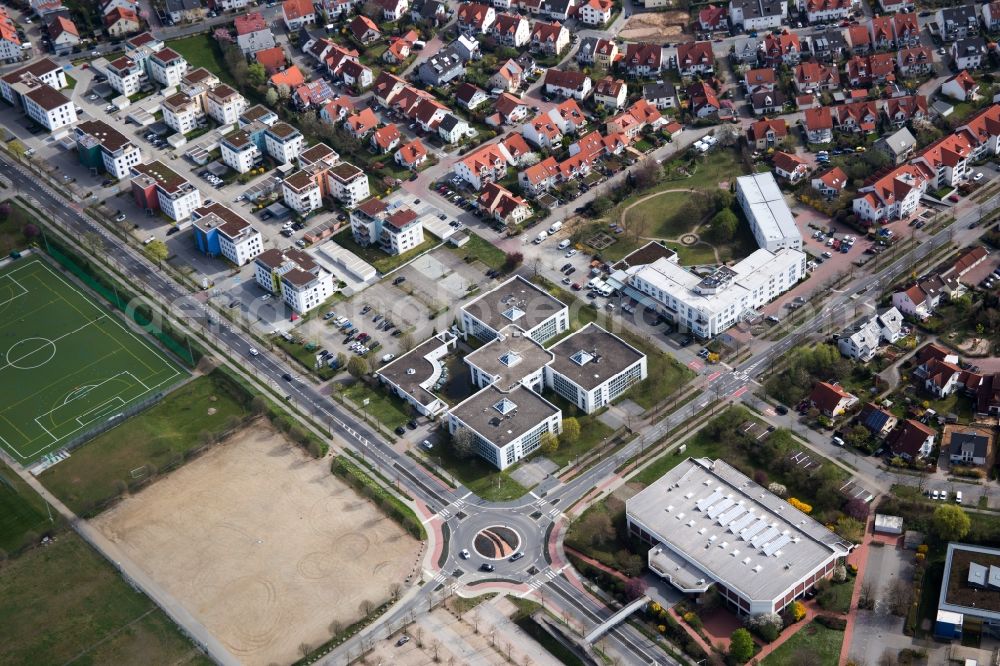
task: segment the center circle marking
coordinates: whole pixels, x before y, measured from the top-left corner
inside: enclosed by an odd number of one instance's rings
[[[30,337],[17,342],[9,348],[6,354],[6,361],[9,366],[16,369],[25,370],[35,369],[51,361],[57,351],[55,343],[49,339],[38,337]],[[38,362],[33,364],[27,359],[40,354],[44,356],[44,351],[48,349],[48,355]],[[33,347],[20,354],[14,352],[18,348],[24,346]]]
[[[495,525],[481,529],[473,538],[473,546],[477,554],[487,559],[494,560],[507,559],[520,549],[521,537],[514,529],[501,525]]]

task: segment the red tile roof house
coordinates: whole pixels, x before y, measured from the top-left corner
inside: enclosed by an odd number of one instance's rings
[[[938,398],[944,398],[949,396],[957,390],[969,386],[978,387],[981,376],[961,369],[958,365],[943,360],[931,359],[924,364],[920,366],[922,376],[924,380],[924,389]]]
[[[886,439],[887,444],[894,455],[913,460],[926,457],[931,453],[934,443],[935,431],[918,421],[911,419],[907,419],[900,424],[890,433]]]
[[[809,402],[827,417],[834,418],[843,414],[859,402],[857,397],[847,392],[838,385],[825,382],[817,382],[814,386],[809,398]]]
[[[796,183],[808,173],[808,166],[805,161],[793,154],[780,151],[774,153],[772,160],[774,168],[776,174],[792,183]]]
[[[710,4],[699,11],[698,18],[700,28],[705,31],[728,30],[728,8],[723,6],[717,6]]]
[[[363,45],[368,45],[380,39],[382,35],[378,27],[371,19],[366,16],[359,15],[348,24],[348,28],[354,38]]]
[[[787,122],[783,119],[770,119],[764,118],[751,124],[747,131],[747,140],[750,145],[758,150],[763,150],[776,145],[782,141],[788,134],[788,129]]]
[[[839,167],[834,167],[825,173],[813,178],[811,183],[812,187],[828,198],[836,197],[841,193],[846,185],[847,179],[846,173]]]
[[[419,139],[416,139],[411,142],[404,145],[398,150],[395,156],[395,161],[405,168],[414,169],[424,163],[428,157],[428,152]]]
[[[714,55],[712,49],[712,42],[696,42],[682,43],[677,46],[676,64],[678,72],[683,76],[693,76],[697,74],[707,74],[714,71]],[[642,55],[638,51],[633,53],[633,46],[643,46],[630,44],[624,62],[628,72],[632,75],[648,75],[653,72],[644,72],[640,69],[632,69],[638,66],[637,62],[633,62],[633,58]],[[659,64],[657,63],[656,72],[659,68]],[[657,46],[657,50],[661,47]]]
[[[393,150],[400,142],[401,136],[398,127],[391,123],[378,129],[372,134],[371,141],[373,147],[381,153],[387,153]]]

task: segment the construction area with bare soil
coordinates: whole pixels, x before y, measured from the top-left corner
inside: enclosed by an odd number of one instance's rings
[[[159,584],[205,625],[243,664],[290,663],[329,638],[336,623],[345,627],[361,617],[365,608],[380,605],[408,577],[418,556],[419,542],[330,472],[328,460],[313,460],[271,427],[255,426],[240,431],[198,459],[125,500],[93,521],[95,527],[117,544]]]
[[[642,12],[634,14],[627,19],[618,36],[627,41],[639,41],[658,44],[673,43],[684,40],[684,29],[690,22],[690,14],[686,11],[672,10],[660,12]]]

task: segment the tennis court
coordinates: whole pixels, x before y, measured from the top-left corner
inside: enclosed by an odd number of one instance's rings
[[[40,258],[27,258],[0,270],[0,445],[21,464],[29,463],[57,450],[105,422],[127,412],[128,408],[165,390],[184,377],[182,371],[149,342],[120,322],[114,311],[99,306]]]

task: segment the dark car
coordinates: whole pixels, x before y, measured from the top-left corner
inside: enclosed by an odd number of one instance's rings
[[[397,426],[394,431],[398,436],[402,436],[406,434],[406,429],[402,426]]]
[[[395,278],[392,283],[395,287],[402,283],[406,280],[405,276],[400,276],[396,278]]]
[[[495,566],[492,564],[488,563],[484,563],[480,565],[479,569],[482,571],[488,572],[492,572],[495,570]]]
[[[417,428],[417,424],[415,420],[412,420],[408,421],[407,426],[410,430],[413,430]]]
[[[283,375],[282,373],[282,378],[286,381],[291,382],[292,380],[292,376],[288,373],[284,373]]]
[[[513,562],[518,560],[524,557],[524,553],[519,551],[515,553],[510,557],[510,561]]]
[[[166,233],[167,236],[174,234],[180,231],[180,227],[178,226],[172,226]]]
[[[775,407],[776,414],[785,415],[788,413],[788,408],[783,405],[779,405]]]

